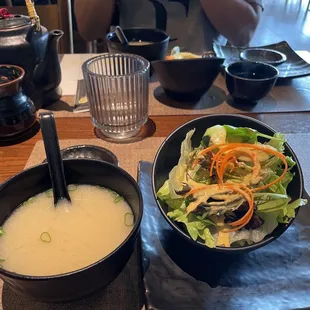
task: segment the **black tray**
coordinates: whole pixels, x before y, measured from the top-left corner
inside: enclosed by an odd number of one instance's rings
[[[162,216],[156,205],[151,186],[151,163],[141,162],[139,169],[139,184],[143,194],[144,204],[144,214],[141,229],[143,252],[144,280],[147,304],[147,309],[176,309],[180,310],[221,309],[263,309],[295,309],[310,306],[310,237],[310,207],[301,208],[297,218],[288,230],[280,237],[270,244],[253,252],[237,256],[208,255],[198,247],[189,246],[188,242],[174,233]]]
[[[263,48],[273,49],[282,53],[286,55],[288,59],[283,63],[276,67],[279,71],[279,78],[295,78],[310,75],[310,64],[301,58],[289,45],[286,41],[284,41],[277,43],[258,47]],[[225,46],[219,45],[215,43],[213,46],[214,51],[218,57],[222,57],[226,59],[224,63],[225,66],[231,63],[241,60],[239,54],[246,48],[238,48],[229,46]]]

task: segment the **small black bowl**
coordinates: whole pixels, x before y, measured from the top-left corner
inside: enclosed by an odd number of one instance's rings
[[[122,45],[119,41],[115,33],[116,32],[111,32],[106,35],[107,46],[110,53],[127,53],[136,54],[141,56],[150,61],[165,59],[167,51],[170,38],[168,34],[161,30],[156,29],[136,28],[130,28],[126,29],[122,29],[127,38],[129,42],[134,41],[141,41],[152,42],[152,44],[144,45]]]
[[[202,242],[193,240],[186,231],[175,222],[167,216],[168,206],[157,198],[156,194],[160,188],[168,178],[171,170],[178,162],[180,155],[180,146],[186,135],[191,129],[196,129],[192,139],[193,148],[199,146],[201,138],[205,132],[207,128],[217,125],[223,125],[225,124],[237,127],[250,127],[264,134],[272,135],[277,131],[260,121],[246,116],[225,114],[227,115],[210,115],[195,119],[186,123],[178,128],[169,135],[162,144],[155,157],[152,174],[152,186],[157,205],[164,218],[177,233],[188,241],[194,246],[200,247],[206,251],[212,252],[216,252],[224,254],[236,254],[255,250],[273,241],[283,234],[295,219],[291,219],[288,224],[279,224],[277,228],[269,235],[265,237],[265,239],[260,242],[242,247],[221,247],[209,248]],[[295,154],[289,145],[285,142],[285,154],[292,157],[296,164],[292,171],[295,175],[287,190],[288,194],[293,201],[302,197],[304,188],[302,172],[300,165]]]
[[[219,73],[224,60],[223,58],[218,58],[214,57],[212,58],[182,59],[157,61],[152,61],[152,66],[159,81],[166,94],[173,99],[179,101],[197,101],[209,90]]]
[[[115,165],[116,167],[119,164],[116,155],[107,149],[102,147],[91,145],[76,145],[61,150],[61,155],[63,159],[90,159],[102,161],[110,163]]]
[[[115,279],[125,266],[133,252],[142,217],[143,210],[142,197],[140,189],[134,179],[124,170],[109,163],[101,161],[80,159],[64,160],[64,170],[67,184],[83,184],[96,185],[109,188],[123,196],[130,206],[135,217],[135,223],[132,230],[127,238],[111,253],[97,262],[78,270],[72,272],[51,276],[35,276],[21,275],[6,270],[0,267],[0,277],[11,289],[17,293],[38,301],[49,302],[59,302],[70,301],[82,298],[100,289],[104,288]],[[2,225],[14,210],[23,202],[34,196],[47,190],[51,187],[48,164],[44,163],[23,171],[3,183],[0,187],[0,224]],[[105,239],[109,236],[101,236]],[[83,220],[80,225],[83,226]]]
[[[276,66],[281,64],[285,62],[287,59],[286,55],[282,53],[275,50],[262,48],[248,48],[240,53],[240,58],[243,60],[259,62],[261,62]]]
[[[279,74],[279,71],[274,67],[268,64],[257,62],[244,61],[231,64],[225,68],[226,74],[226,85],[229,92],[233,98],[236,103],[245,104],[254,104],[258,101],[264,98],[271,90],[275,84]]]

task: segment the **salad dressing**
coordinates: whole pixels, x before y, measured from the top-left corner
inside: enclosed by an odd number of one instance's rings
[[[217,246],[221,246],[228,247],[230,246],[230,237],[229,239],[230,234],[228,233],[223,232],[219,231],[218,236],[217,242]]]

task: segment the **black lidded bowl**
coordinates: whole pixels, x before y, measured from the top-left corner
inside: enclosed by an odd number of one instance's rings
[[[160,60],[164,60],[166,56],[170,38],[168,34],[163,31],[158,29],[138,28],[124,28],[123,31],[129,41],[141,41],[152,42],[152,44],[144,45],[122,45],[119,41],[115,33],[116,32],[109,32],[106,36],[106,40],[109,52],[112,53],[128,53],[140,55],[149,61]]]
[[[20,275],[0,268],[0,277],[9,287],[17,293],[38,301],[51,302],[62,302],[75,300],[91,294],[96,291],[104,288],[115,279],[125,266],[133,252],[142,217],[143,209],[142,198],[140,190],[134,179],[124,170],[109,163],[87,159],[78,159],[74,160],[64,160],[64,167],[67,184],[85,184],[103,186],[111,189],[123,196],[130,206],[133,212],[135,219],[135,223],[131,232],[127,238],[111,254],[92,264],[76,271],[54,276],[30,276]],[[0,187],[0,223],[2,224],[19,205],[31,197],[47,190],[51,187],[48,165],[45,163],[26,170],[14,176],[5,182]]]
[[[93,145],[75,145],[61,150],[61,157],[66,160],[69,159],[91,159],[95,160],[104,161],[115,165],[118,166],[118,160],[115,154],[109,150],[105,148]]]
[[[279,65],[283,63],[287,60],[287,56],[284,54],[278,51],[270,49],[262,48],[247,48],[240,53],[240,58],[243,60],[250,61],[261,62],[276,66]]]
[[[220,247],[210,248],[205,246],[203,242],[193,240],[188,233],[167,216],[168,206],[156,197],[156,193],[168,178],[169,173],[173,167],[177,164],[180,156],[180,146],[186,135],[191,129],[196,129],[192,139],[192,143],[193,147],[198,146],[206,129],[215,125],[229,125],[237,127],[248,127],[268,135],[273,135],[276,131],[271,127],[258,120],[245,116],[229,114],[210,115],[201,117],[188,122],[178,128],[169,135],[162,144],[157,153],[154,161],[152,173],[152,187],[156,202],[159,209],[165,219],[175,231],[189,242],[195,246],[199,246],[207,251],[216,252],[224,254],[233,254],[252,251],[264,246],[273,241],[283,234],[295,219],[291,219],[289,223],[285,224],[279,224],[277,228],[271,234],[267,236],[260,242],[242,247]],[[289,145],[285,142],[285,154],[292,157],[296,162],[296,166],[291,170],[295,175],[287,190],[288,194],[293,201],[302,197],[304,187],[302,171],[297,158],[295,154]],[[299,209],[295,210],[297,215]]]
[[[215,58],[182,59],[170,60],[153,61],[152,66],[160,84],[168,96],[175,100],[182,101],[198,101],[211,87],[219,73],[224,62],[224,58],[219,58],[213,57]]]

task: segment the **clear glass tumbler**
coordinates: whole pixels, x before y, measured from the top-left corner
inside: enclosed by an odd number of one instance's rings
[[[86,91],[90,107],[90,112],[94,126],[99,129],[105,136],[115,139],[125,139],[136,135],[142,126],[147,122],[148,116],[149,86],[149,76],[150,64],[147,60],[140,56],[131,54],[102,54],[86,61],[82,66],[83,75],[86,85]]]

